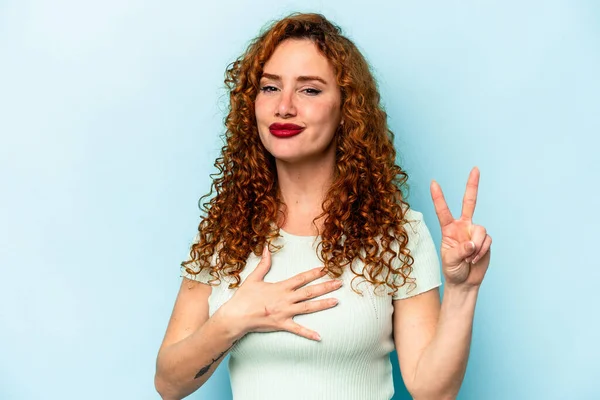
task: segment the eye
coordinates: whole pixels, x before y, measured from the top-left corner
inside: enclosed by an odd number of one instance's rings
[[[316,89],[312,88],[308,88],[303,90],[306,94],[313,96],[317,95],[323,91]]]
[[[267,85],[260,88],[260,91],[266,93],[272,92],[277,90],[277,88],[276,87]]]

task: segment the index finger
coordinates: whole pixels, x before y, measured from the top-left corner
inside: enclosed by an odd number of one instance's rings
[[[445,200],[442,190],[440,186],[436,181],[432,181],[430,188],[436,214],[440,223],[440,226],[443,227],[453,222],[454,219],[448,206]]]
[[[286,280],[282,281],[286,288],[294,290],[303,286],[306,284],[326,275],[326,271],[324,267],[319,267],[296,275]]]
[[[465,194],[463,199],[462,214],[461,218],[471,221],[472,220],[476,204],[480,173],[478,168],[474,167],[471,171],[468,179]]]

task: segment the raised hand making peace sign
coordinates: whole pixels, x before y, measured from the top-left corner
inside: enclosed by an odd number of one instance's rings
[[[454,219],[444,198],[441,188],[437,182],[432,181],[430,189],[436,213],[439,220],[442,234],[441,247],[442,270],[446,279],[446,284],[469,287],[477,287],[481,284],[489,265],[492,239],[487,233],[483,226],[473,224],[472,220],[476,204],[479,181],[479,169],[476,167],[471,170],[463,200],[462,213],[459,219]]]

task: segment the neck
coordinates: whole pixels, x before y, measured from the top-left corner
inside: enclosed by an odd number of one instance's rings
[[[279,188],[285,208],[285,222],[280,222],[280,226],[290,233],[304,235],[314,235],[319,234],[312,222],[322,211],[322,204],[328,191],[332,184],[334,175],[335,158],[333,154],[332,156],[299,164],[293,164],[282,161],[276,160]],[[315,221],[319,230],[320,226],[319,221]]]

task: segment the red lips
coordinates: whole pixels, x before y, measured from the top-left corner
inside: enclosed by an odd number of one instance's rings
[[[269,128],[270,132],[275,136],[281,138],[288,138],[296,135],[302,132],[305,128],[294,124],[286,123],[285,124],[279,123],[273,123]]]

